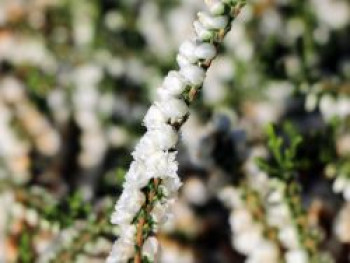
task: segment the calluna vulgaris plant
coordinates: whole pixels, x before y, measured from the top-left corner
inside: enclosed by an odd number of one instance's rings
[[[230,28],[231,21],[237,16],[244,3],[243,1],[234,1],[208,0],[209,13],[198,12],[198,20],[194,22],[194,26],[196,34],[194,38],[183,43],[180,47],[177,61],[180,68],[178,71],[170,71],[161,86],[157,91],[158,98],[148,111],[144,119],[144,124],[148,130],[140,140],[133,153],[134,160],[127,173],[123,192],[116,205],[111,221],[120,226],[120,234],[106,262],[126,262],[133,258],[134,262],[152,262],[157,259],[158,245],[156,234],[157,225],[162,223],[168,215],[168,208],[182,183],[177,174],[178,165],[175,159],[177,153],[175,148],[178,138],[178,131],[189,116],[188,107],[202,87],[206,71],[217,54],[218,46]]]
[[[254,263],[346,263],[350,258],[350,2],[346,0],[251,0],[147,0],[0,0],[0,263],[104,262],[165,263],[241,262]],[[206,3],[208,11],[198,13],[196,22],[192,22],[198,11],[204,8]],[[171,70],[176,59],[179,69]],[[193,37],[183,42],[192,33]]]

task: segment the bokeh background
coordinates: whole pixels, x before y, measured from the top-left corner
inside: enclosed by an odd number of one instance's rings
[[[130,153],[144,130],[142,119],[167,71],[174,68],[177,50],[182,41],[193,35],[192,24],[197,12],[205,8],[202,0],[0,0],[0,262],[104,262],[119,231],[109,223],[110,214],[121,190],[124,176],[131,159]],[[298,183],[302,188],[302,204],[309,218],[321,236],[320,249],[329,253],[338,263],[350,262],[350,3],[346,0],[250,0],[235,22],[208,74],[201,95],[192,108],[189,120],[183,127],[179,147],[180,175],[184,184],[172,209],[174,215],[160,231],[159,237],[162,247],[161,263],[220,262],[245,262],[245,256],[237,245],[235,234],[230,232],[231,208],[222,201],[222,191],[228,187],[240,188],[247,185],[264,201],[269,174],[258,169],[254,156],[270,158],[265,127],[272,122],[278,133],[288,141],[288,129],[301,135],[303,140],[296,155]],[[335,182],[342,177],[342,189],[336,187]]]

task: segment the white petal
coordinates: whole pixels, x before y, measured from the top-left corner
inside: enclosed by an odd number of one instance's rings
[[[157,239],[154,237],[149,237],[145,242],[143,246],[142,252],[143,256],[147,256],[147,258],[153,262],[154,262],[157,257],[159,250],[159,245]]]
[[[209,1],[206,2],[210,2],[208,4],[210,13],[214,15],[221,15],[223,14],[225,10],[225,7],[224,3],[219,0],[213,0]]]
[[[200,12],[199,11],[198,16],[199,20],[203,26],[207,29],[223,29],[227,26],[228,22],[228,20],[227,16],[213,16],[206,13]]]
[[[194,53],[196,47],[194,43],[191,41],[188,40],[184,42],[180,45],[179,51],[179,55],[180,54],[186,58],[187,58],[188,61],[192,63],[196,62],[196,58],[197,59]]]
[[[178,54],[176,58],[178,64],[180,68],[184,68],[183,67],[193,64],[188,60],[188,58],[180,54]]]
[[[335,193],[339,193],[343,191],[346,188],[347,182],[346,178],[343,176],[338,176],[335,180],[333,184],[333,190]]]
[[[209,39],[213,38],[214,34],[213,32],[205,28],[199,21],[195,21],[193,24],[196,34],[198,38],[204,41],[211,40]]]
[[[301,249],[297,249],[299,250],[293,250],[286,252],[285,257],[286,263],[308,263],[309,261],[308,256],[306,251]]]
[[[196,57],[199,59],[203,59],[210,60],[214,58],[216,54],[216,49],[214,45],[212,44],[207,43],[203,43],[196,47],[195,52]]]
[[[178,99],[172,98],[174,99],[170,99],[167,101],[161,101],[156,103],[166,118],[172,123],[179,121],[181,121],[188,112],[188,107],[184,101],[180,99]]]
[[[158,106],[154,105],[152,105],[148,110],[143,120],[144,125],[149,129],[157,128],[158,127],[165,124],[167,120],[166,119],[166,118]]]
[[[200,85],[203,83],[205,76],[205,71],[201,68],[198,66],[193,65],[189,65],[182,68],[181,67],[180,74],[185,77],[184,78],[192,84],[195,85]]]
[[[348,182],[346,188],[344,190],[343,195],[345,200],[349,202],[350,202],[350,182]]]
[[[178,71],[170,71],[163,81],[163,88],[167,89],[169,92],[170,93],[174,95],[179,95],[185,90],[186,86],[185,80],[183,78]]]

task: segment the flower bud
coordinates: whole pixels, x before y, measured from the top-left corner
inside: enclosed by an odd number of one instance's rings
[[[182,68],[181,67],[180,74],[183,75],[186,80],[192,84],[198,86],[196,85],[200,85],[203,83],[205,75],[205,71],[201,68],[199,66],[193,65],[189,65]]]
[[[185,102],[180,99],[173,98],[166,101],[161,101],[156,103],[166,118],[172,123],[179,121],[188,113],[188,107]]]
[[[196,48],[195,44],[191,41],[187,40],[188,41],[183,42],[180,47],[179,50],[179,54],[180,54],[186,58],[187,58],[188,61],[192,63],[195,63],[197,59],[194,53]]]
[[[176,58],[178,64],[180,68],[182,68],[186,66],[191,65],[191,62],[187,59],[188,58],[180,54],[178,54]]]
[[[213,38],[214,36],[214,32],[207,29],[198,21],[196,21],[193,23],[196,34],[199,39],[203,41],[207,41]]]
[[[198,14],[198,18],[202,25],[207,29],[223,29],[227,26],[228,22],[228,18],[225,16],[213,16],[206,13],[200,12]]]
[[[165,88],[171,94],[176,96],[182,94],[186,87],[186,83],[185,81],[178,71],[170,71],[163,81],[163,88]]]
[[[214,45],[209,43],[203,43],[196,47],[195,52],[195,56],[199,59],[201,59],[210,60],[214,58],[216,54],[216,49]]]

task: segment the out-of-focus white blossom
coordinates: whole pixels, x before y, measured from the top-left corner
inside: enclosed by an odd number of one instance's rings
[[[157,262],[157,260],[159,257],[159,245],[156,237],[149,237],[145,242],[142,249],[142,255],[147,257],[147,258],[153,262]]]
[[[297,250],[293,250],[286,252],[285,257],[285,259],[286,263],[308,263],[309,261],[308,255],[306,251],[301,249],[295,249]]]

